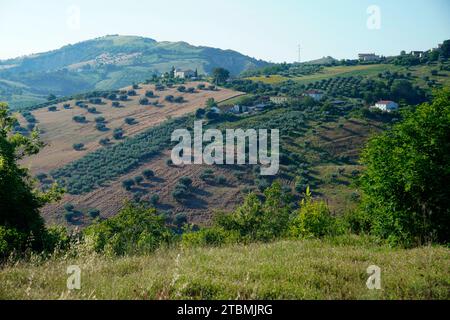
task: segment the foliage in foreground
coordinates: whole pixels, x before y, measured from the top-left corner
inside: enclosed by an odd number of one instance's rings
[[[431,241],[443,243],[450,242],[450,190],[449,186],[450,172],[450,90],[446,89],[437,93],[432,103],[426,103],[417,107],[416,111],[406,115],[404,121],[396,125],[389,131],[375,137],[370,141],[362,156],[362,161],[367,167],[362,178],[362,187],[365,194],[362,209],[369,217],[372,223],[370,231],[374,234],[391,242],[412,245],[423,244]]]
[[[34,131],[28,137],[21,134],[12,132],[17,120],[11,116],[6,104],[0,102],[0,260],[16,250],[21,252],[27,247],[36,250],[46,249],[48,232],[38,210],[47,203],[60,197],[60,191],[55,185],[47,192],[41,192],[33,188],[34,182],[27,169],[19,166],[16,162],[26,156],[38,153],[42,145],[38,137],[38,132]]]
[[[114,217],[97,223],[87,228],[84,232],[84,239],[88,246],[97,252],[101,252],[110,255],[119,255],[144,253],[153,251],[165,244],[169,244],[174,236],[170,229],[165,224],[164,218],[157,215],[155,209],[148,209],[143,206],[129,203]]]

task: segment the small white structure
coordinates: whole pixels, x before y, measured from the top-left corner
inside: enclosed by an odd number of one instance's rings
[[[309,90],[305,91],[303,95],[306,96],[308,96],[312,98],[316,101],[320,101],[323,98],[324,94],[320,91],[316,90],[312,89],[314,90]]]
[[[211,108],[211,112],[213,112],[217,114],[221,114],[222,110],[215,106]]]
[[[194,71],[189,69],[187,70],[175,69],[174,73],[174,77],[183,79],[195,77],[195,73]]]
[[[246,106],[235,105],[228,111],[235,114],[238,114],[243,113],[248,111],[248,107]]]
[[[272,96],[271,98],[270,96],[270,101],[275,104],[278,105],[283,104],[287,102],[288,102],[288,97],[282,96]]]
[[[411,50],[410,55],[421,58],[424,56],[424,52],[422,51],[412,51]]]
[[[380,59],[380,56],[376,55],[373,53],[362,53],[358,54],[359,61],[366,61],[364,62],[371,61],[376,61]]]
[[[375,104],[374,108],[376,108],[385,112],[388,112],[397,111],[399,106],[398,105],[398,104],[392,101],[386,100],[381,100],[383,101],[379,101]]]

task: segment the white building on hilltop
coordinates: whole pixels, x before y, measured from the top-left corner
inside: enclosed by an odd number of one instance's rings
[[[383,101],[379,101],[375,104],[374,108],[376,108],[385,112],[388,112],[397,111],[399,106],[398,105],[398,104],[392,101],[386,100],[381,100]]]
[[[376,55],[373,53],[362,53],[358,54],[359,61],[366,61],[364,62],[371,61],[376,61],[380,59],[380,56]]]

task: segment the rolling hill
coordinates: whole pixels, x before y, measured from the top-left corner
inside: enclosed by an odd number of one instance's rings
[[[230,71],[232,75],[237,75],[243,71],[268,65],[268,63],[241,54],[235,51],[198,46],[193,46],[185,42],[158,42],[149,38],[130,36],[111,35],[66,46],[59,49],[48,52],[12,59],[0,61],[0,101],[7,101],[12,109],[44,101],[49,94],[63,96],[86,91],[117,89],[135,82],[141,82],[149,78],[155,73],[160,74],[169,71],[171,67],[197,69],[200,74],[209,73],[216,67],[223,67]]]

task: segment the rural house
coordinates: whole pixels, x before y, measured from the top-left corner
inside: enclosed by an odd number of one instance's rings
[[[313,89],[311,90],[309,90],[305,91],[303,95],[306,96],[308,96],[312,98],[316,101],[320,101],[323,97],[324,94],[320,91]]]
[[[375,104],[374,108],[381,110],[385,112],[390,112],[398,110],[398,104],[392,101],[386,100],[381,100],[383,101],[379,101]]]
[[[376,61],[380,59],[380,56],[376,55],[373,53],[365,54],[367,53],[362,53],[358,54],[359,61],[366,61],[364,62],[372,61]]]
[[[174,73],[174,77],[177,78],[185,79],[194,77],[195,76],[195,72],[193,70],[187,69],[188,70],[175,69]]]
[[[282,96],[274,96],[270,97],[270,102],[271,102],[277,105],[283,104],[287,102],[288,102],[288,97]]]

